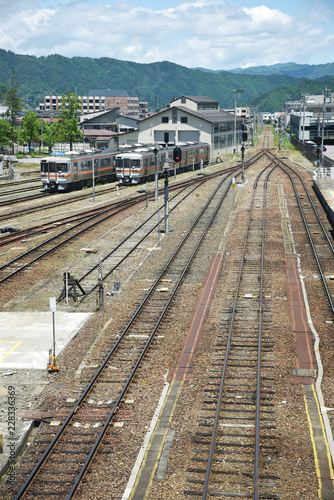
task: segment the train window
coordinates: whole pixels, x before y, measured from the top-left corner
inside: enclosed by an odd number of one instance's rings
[[[48,171],[48,162],[44,161],[42,161],[41,164],[41,172],[47,173]]]
[[[140,161],[138,158],[137,160],[133,160],[131,161],[132,167],[133,168],[140,168]]]
[[[81,162],[81,170],[83,171],[88,170],[89,166],[89,162],[86,160],[85,160]]]
[[[111,161],[111,159],[109,158],[103,158],[105,159],[101,159],[101,167],[104,167],[110,165]]]
[[[123,165],[123,159],[121,159],[117,158],[116,161],[116,169],[122,169]]]
[[[49,172],[55,172],[56,170],[56,163],[54,162],[49,162],[49,170],[48,168]]]
[[[126,158],[124,160],[124,168],[130,169],[131,168],[130,163],[130,159]]]
[[[58,173],[62,173],[67,172],[67,164],[65,163],[61,163],[57,164],[57,171]]]

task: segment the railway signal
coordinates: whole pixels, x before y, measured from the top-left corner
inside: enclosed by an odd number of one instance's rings
[[[181,160],[182,153],[180,148],[176,147],[175,149],[174,147],[173,154],[173,161],[176,163],[180,162]]]
[[[245,142],[247,141],[247,132],[243,132],[242,137],[242,141]]]

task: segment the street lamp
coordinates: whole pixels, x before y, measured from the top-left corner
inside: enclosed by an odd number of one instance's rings
[[[234,93],[234,140],[233,145],[234,149],[233,153],[236,154],[236,103],[237,93],[242,92],[243,92],[243,89],[235,89],[231,91]]]

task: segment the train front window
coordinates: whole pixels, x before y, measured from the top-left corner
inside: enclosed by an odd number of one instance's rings
[[[116,169],[122,169],[123,165],[123,159],[117,159],[116,157]]]
[[[132,169],[135,169],[140,168],[140,160],[138,159],[136,160],[132,160],[131,163]]]
[[[42,161],[41,164],[41,172],[46,173],[48,172],[48,162],[44,161]]]
[[[56,172],[56,163],[54,162],[49,162],[48,165],[48,171],[50,172],[54,172],[52,173]]]
[[[65,163],[58,163],[57,166],[57,172],[59,173],[63,173],[67,172],[67,164]]]

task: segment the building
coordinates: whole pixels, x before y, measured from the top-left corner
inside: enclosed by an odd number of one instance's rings
[[[184,142],[205,142],[210,144],[211,148],[211,156],[222,154],[233,151],[234,131],[234,114],[219,109],[219,102],[207,97],[191,96],[183,96],[172,101],[169,106],[161,111],[138,122],[138,130],[131,132],[127,132],[119,135],[119,145],[133,144],[138,143],[146,144],[163,143],[166,133],[168,133],[169,142],[175,143]],[[237,145],[241,143],[242,133],[242,128],[244,120],[240,117],[236,117],[236,133]]]
[[[80,95],[78,96],[81,102],[81,107],[82,113],[88,113],[98,111],[102,111],[118,107],[122,114],[134,116],[145,116],[147,112],[147,102],[139,102],[139,98],[128,96],[128,93],[124,90],[97,89],[93,89],[86,95]],[[57,95],[44,95],[44,101],[39,103],[39,110],[56,110],[60,109],[61,105],[62,96]]]
[[[323,135],[324,139],[324,144],[334,144],[334,94],[332,93],[326,97],[324,103],[324,95],[304,95],[301,101],[288,102],[287,107],[289,108],[290,120],[290,133],[295,135],[298,140],[303,141],[314,141],[315,137]]]
[[[79,118],[80,127],[84,136],[84,141],[89,143],[90,147],[99,148],[97,149],[108,148],[113,149],[118,146],[118,134],[132,131],[137,129],[138,118],[135,118],[128,115],[123,115],[119,113],[119,107],[107,110],[92,112],[87,114],[83,114]]]

